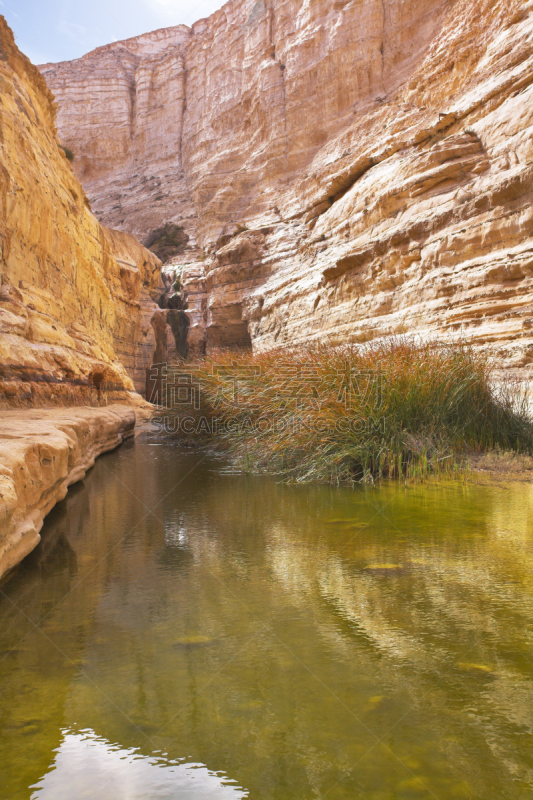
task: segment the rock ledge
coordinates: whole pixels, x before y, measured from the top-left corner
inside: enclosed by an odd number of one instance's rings
[[[44,517],[67,493],[68,487],[82,479],[99,455],[116,447],[133,434],[136,422],[136,411],[129,406],[112,405],[107,407],[0,411],[0,577],[19,563],[39,543]]]

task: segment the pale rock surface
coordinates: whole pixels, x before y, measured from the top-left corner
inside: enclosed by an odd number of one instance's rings
[[[19,52],[4,18],[0,18],[0,407],[49,405],[102,404],[115,400],[139,402],[132,389],[144,389],[146,368],[151,362],[156,343],[150,319],[156,308],[153,297],[160,282],[160,261],[128,234],[103,228],[91,212],[83,190],[54,134],[54,102],[39,71]]]
[[[204,21],[104,47],[76,61],[42,68],[59,102],[59,135],[76,153],[75,165],[101,218],[144,237],[161,222],[180,223],[189,234],[191,247],[202,247],[204,258],[183,254],[182,285],[185,298],[190,290],[191,348],[250,345],[257,350],[319,341],[363,343],[398,333],[413,333],[445,342],[466,337],[482,348],[489,346],[505,365],[521,376],[533,376],[533,6],[531,0],[232,0]],[[117,198],[104,196],[107,183],[117,185]],[[161,181],[160,197],[150,176]]]
[[[65,497],[69,486],[82,479],[100,454],[116,447],[126,438],[133,435],[136,419],[135,409],[127,406],[113,405],[104,408],[19,409],[0,411],[0,577],[11,569],[39,543],[44,518],[54,505]]]
[[[185,108],[185,49],[191,32],[186,26],[177,26],[99,48],[75,62],[41,66],[45,78],[53,76],[54,94],[59,105],[58,125],[62,142],[75,154],[74,167],[77,175],[90,192],[92,210],[105,224],[130,232],[144,242],[150,233],[168,222],[179,222],[194,243],[197,222],[184,174],[181,156],[182,125]]]
[[[160,282],[160,261],[127,233],[105,229],[92,214],[84,192],[55,136],[53,99],[39,71],[19,52],[4,19],[0,16],[0,409],[0,529],[0,578],[37,545],[45,515],[66,493],[69,485],[81,479],[99,454],[115,447],[132,433],[137,418],[150,413],[148,405],[133,389],[143,389],[157,343],[151,320],[157,309],[154,299]],[[95,408],[42,408],[67,405],[104,406]],[[128,405],[107,405],[117,399]]]

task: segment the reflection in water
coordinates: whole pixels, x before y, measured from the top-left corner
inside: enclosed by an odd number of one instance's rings
[[[89,475],[48,518],[41,546],[2,587],[0,600],[0,771],[6,800],[88,797],[95,800],[227,797],[368,800],[527,798],[531,791],[531,589],[533,497],[531,485],[487,486],[444,485],[351,490],[317,486],[283,486],[270,479],[230,474],[222,463],[144,438],[102,458]],[[112,781],[103,794],[101,780]]]
[[[215,800],[236,800],[247,796],[242,791],[231,786],[219,776],[208,771],[203,765],[171,763],[161,757],[141,757],[135,749],[123,749],[100,738],[91,730],[78,733],[64,731],[64,738],[58,750],[52,770],[33,788],[37,790],[31,795],[34,800],[134,800],[143,800],[154,796],[154,790],[158,798],[191,800],[200,796]]]

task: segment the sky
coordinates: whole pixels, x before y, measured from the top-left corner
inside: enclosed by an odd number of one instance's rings
[[[158,28],[181,24],[190,25],[197,20],[207,16],[223,5],[224,0],[0,0],[0,11],[14,32],[18,47],[36,64],[74,59],[101,45],[138,35]]]

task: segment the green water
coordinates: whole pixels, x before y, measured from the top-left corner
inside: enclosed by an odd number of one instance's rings
[[[531,586],[533,487],[452,485],[355,489],[278,485],[273,479],[232,474],[224,462],[191,454],[145,435],[99,460],[92,471],[48,517],[40,547],[0,589],[0,799],[5,800],[198,800],[215,798],[417,800],[530,798],[532,785],[531,650]]]

